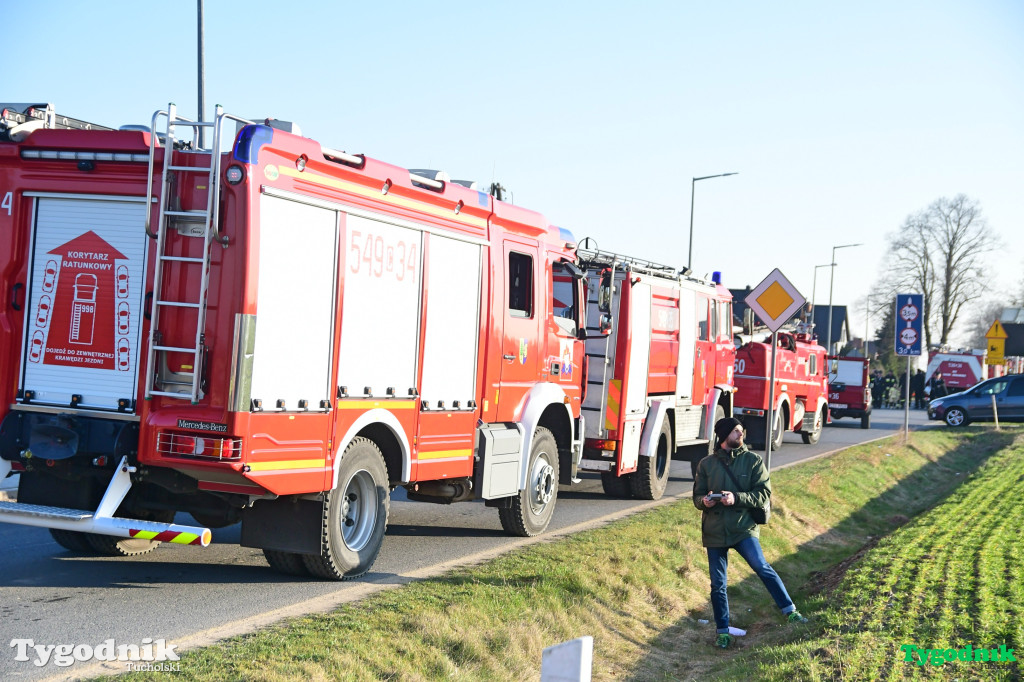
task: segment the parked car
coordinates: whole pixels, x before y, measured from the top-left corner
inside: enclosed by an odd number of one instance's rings
[[[994,417],[994,406],[1000,420],[1015,421],[1024,419],[1024,375],[1009,375],[983,381],[964,391],[933,399],[928,406],[928,419],[945,421],[950,426],[964,426],[973,421],[992,421]]]

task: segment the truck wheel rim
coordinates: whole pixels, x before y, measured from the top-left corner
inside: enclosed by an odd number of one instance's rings
[[[341,513],[342,535],[345,544],[351,551],[359,551],[367,545],[373,533],[377,518],[376,488],[373,478],[369,472],[362,470],[352,476],[345,487]]]
[[[537,515],[541,514],[546,506],[552,499],[554,492],[554,470],[548,461],[545,454],[541,453],[536,460],[531,475],[531,497],[530,501],[532,510]]]

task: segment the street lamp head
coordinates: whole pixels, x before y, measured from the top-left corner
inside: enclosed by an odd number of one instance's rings
[[[697,177],[693,177],[693,182],[714,178],[730,176],[740,174],[737,172],[728,172],[726,173],[719,174]]]
[[[835,246],[833,247],[833,251],[837,250],[837,249],[853,247],[864,245],[861,243],[856,243],[854,244],[848,244]]]
[[[693,220],[694,194],[695,182],[708,179],[730,176],[738,174],[738,172],[729,172],[727,173],[697,177],[692,177],[691,190],[691,205],[689,235],[689,243],[687,263],[687,269],[692,268],[693,234]]]
[[[860,246],[864,244],[855,242],[854,244],[849,244],[833,246],[831,269],[830,285],[829,290],[828,323],[826,348],[828,353],[832,353],[832,308],[832,298],[834,279],[834,269],[836,265],[835,260],[835,252],[839,249]]]

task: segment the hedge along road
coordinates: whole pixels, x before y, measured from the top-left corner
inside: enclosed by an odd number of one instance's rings
[[[475,502],[447,506],[407,502],[401,489],[393,492],[388,536],[373,570],[362,579],[342,584],[280,575],[269,569],[260,550],[239,547],[239,526],[214,531],[214,542],[209,548],[161,547],[149,554],[129,559],[74,555],[56,544],[45,529],[0,524],[0,595],[0,678],[32,680],[86,676],[124,670],[123,665],[104,669],[93,663],[76,662],[67,668],[14,660],[18,650],[9,644],[16,639],[31,639],[36,645],[85,644],[94,647],[111,638],[118,645],[162,639],[182,650],[252,630],[285,617],[326,610],[386,588],[438,574],[456,566],[483,561],[523,545],[577,532],[656,505],[687,498],[692,485],[687,462],[673,462],[670,481],[664,499],[654,502],[614,499],[604,496],[598,476],[586,475],[583,484],[560,489],[558,506],[548,531],[539,538],[511,538],[502,532],[496,510]],[[797,434],[787,434],[782,448],[771,455],[775,469],[861,443],[890,436],[902,430],[903,411],[879,410],[872,415],[872,429],[861,430],[859,420],[839,420],[825,430],[817,445],[804,445]],[[928,425],[924,412],[911,412],[911,429]],[[178,521],[188,523],[191,517],[181,514]]]

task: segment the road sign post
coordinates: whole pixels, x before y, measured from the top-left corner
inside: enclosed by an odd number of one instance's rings
[[[907,365],[904,388],[905,411],[904,420],[904,434],[906,438],[909,434],[910,374],[912,356],[920,356],[922,352],[923,338],[923,294],[899,294],[896,298],[895,339],[895,352],[897,356],[907,356]]]
[[[776,369],[777,331],[805,304],[805,299],[781,272],[777,267],[743,300],[750,307],[772,332],[768,405],[769,407],[765,428],[766,432],[765,467],[769,472],[775,423],[774,392]]]

